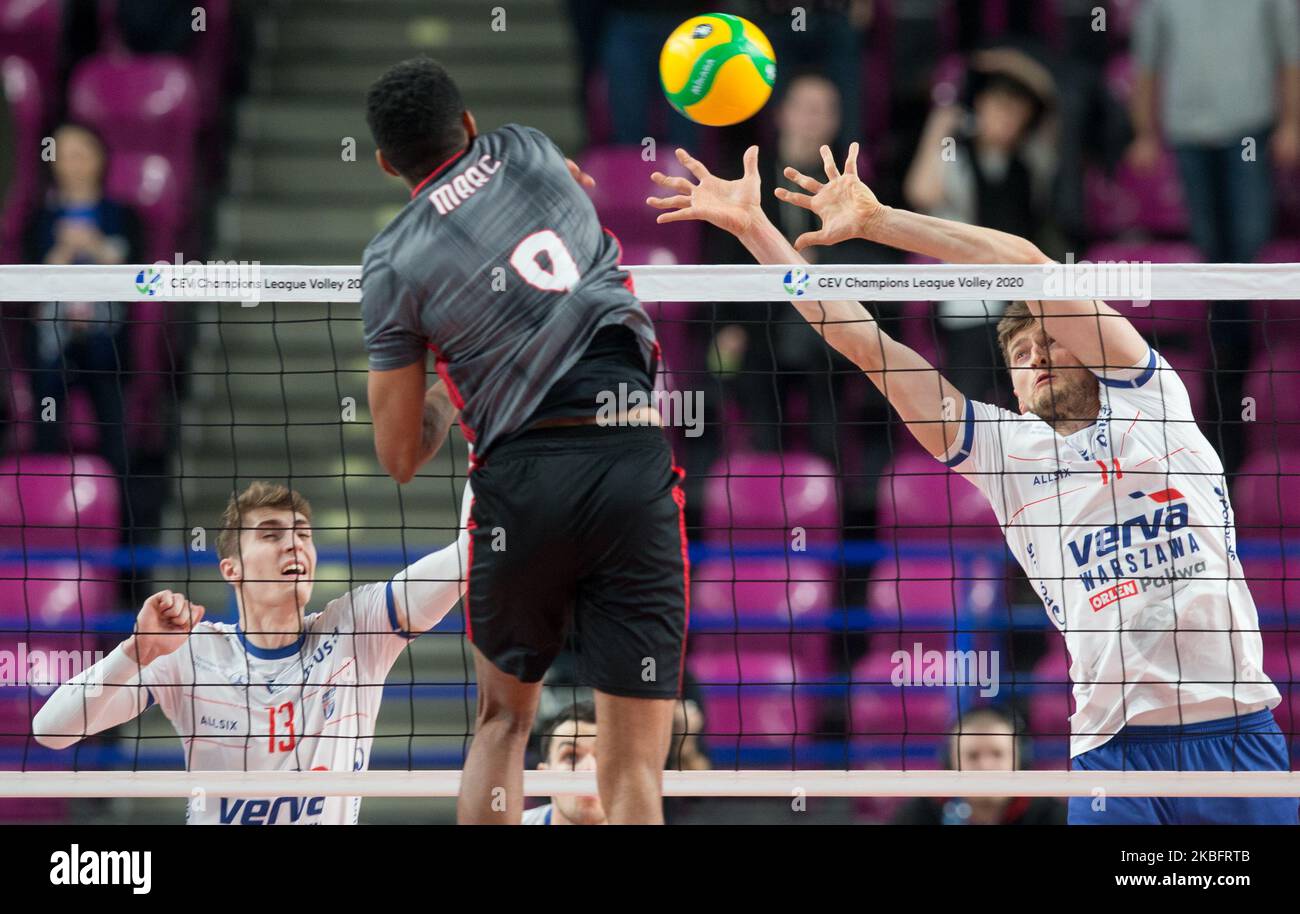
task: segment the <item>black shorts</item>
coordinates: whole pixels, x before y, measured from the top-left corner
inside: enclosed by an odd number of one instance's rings
[[[531,431],[498,445],[471,473],[474,495],[471,509],[468,590],[465,603],[468,639],[501,670],[526,682],[540,681],[572,633],[579,682],[603,692],[626,697],[675,698],[680,691],[689,603],[689,566],[684,517],[683,471],[676,466],[661,428],[579,426]]]

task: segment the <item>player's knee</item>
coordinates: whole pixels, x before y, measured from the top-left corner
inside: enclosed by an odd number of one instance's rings
[[[477,714],[476,733],[490,732],[495,738],[513,741],[527,741],[530,737],[534,714],[531,709],[522,709],[500,704],[484,702],[480,706]]]

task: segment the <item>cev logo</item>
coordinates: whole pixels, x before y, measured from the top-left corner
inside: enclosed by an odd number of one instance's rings
[[[140,295],[155,296],[162,283],[162,275],[157,269],[139,270],[135,279],[136,290]]]
[[[787,271],[784,277],[784,288],[787,293],[793,296],[800,297],[804,295],[810,278],[808,272],[804,269],[798,268]]]

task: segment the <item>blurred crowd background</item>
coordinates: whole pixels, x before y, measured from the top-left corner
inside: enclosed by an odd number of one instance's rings
[[[700,225],[655,226],[650,171],[678,169],[670,150],[683,144],[721,176],[739,176],[741,150],[758,143],[768,214],[791,239],[810,228],[810,213],[774,201],[783,165],[818,174],[820,146],[862,142],[860,170],[884,203],[1025,235],[1057,259],[1300,263],[1300,0],[870,0],[714,3],[529,0],[500,4],[398,0],[0,0],[0,263],[125,264],[210,258],[349,265],[406,198],[376,172],[361,113],[365,87],[393,60],[429,52],[455,74],[483,130],[513,121],[543,128],[597,180],[592,199],[631,263],[747,263],[735,241]],[[704,392],[704,434],[669,431],[687,475],[694,572],[689,703],[682,708],[678,763],[692,767],[890,767],[1066,765],[1067,657],[974,490],[919,451],[873,389],[784,303],[707,304],[648,303],[665,352],[661,389]],[[451,536],[464,453],[459,441],[402,494],[376,468],[367,428],[338,420],[340,397],[364,399],[360,336],[354,306],[163,305],[127,281],[121,302],[4,303],[0,317],[0,614],[5,642],[114,644],[143,594],[181,582],[210,606],[231,606],[215,572],[185,550],[194,527],[213,524],[231,487],[254,476],[290,479],[316,502],[326,561],[340,583],[391,574],[412,542],[432,548]],[[1278,550],[1300,460],[1300,313],[1291,302],[1119,302],[1184,376],[1204,431],[1225,458],[1243,541],[1271,543],[1274,553],[1243,551],[1266,630],[1266,673],[1288,682],[1300,645],[1288,642],[1289,568]],[[739,13],[762,27],[777,52],[778,85],[760,116],[730,129],[699,128],[670,110],[658,85],[658,49],[681,20],[708,10]],[[455,624],[419,641],[382,723],[376,767],[457,767],[469,724],[463,692],[470,675]],[[938,363],[967,395],[1014,407],[992,331],[1004,301],[866,303],[884,327]],[[914,647],[999,650],[1003,693],[991,703],[961,689],[888,686],[892,651]],[[164,723],[146,719],[136,731],[90,742],[79,766],[176,767],[180,756]],[[24,735],[35,695],[0,689],[0,768],[67,767],[71,757],[42,755]],[[927,802],[847,804],[848,818],[963,821],[973,814]],[[993,746],[964,760],[946,738],[962,712],[994,706]],[[813,252],[822,263],[902,263],[899,252],[857,242]],[[0,802],[0,816],[61,818],[68,805]],[[556,713],[580,694],[559,665],[545,712]],[[1009,801],[973,815],[1019,821],[1032,812]],[[164,807],[120,802],[102,815],[148,817]],[[786,550],[794,526],[809,531],[807,556]],[[680,819],[710,815],[695,801],[674,808]],[[397,815],[399,807],[368,800],[367,816]],[[1295,734],[1288,687],[1281,726]]]

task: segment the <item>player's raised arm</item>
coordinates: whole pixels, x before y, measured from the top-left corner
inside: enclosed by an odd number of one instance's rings
[[[808,194],[777,188],[775,194],[780,200],[813,211],[822,221],[821,229],[801,235],[794,244],[797,251],[812,245],[830,245],[852,238],[860,238],[951,263],[976,264],[1053,264],[1052,260],[1027,239],[1004,232],[884,206],[857,176],[854,157],[849,159],[843,172],[838,169],[827,146],[821,147],[827,177],[824,183],[787,166],[784,173]],[[1030,309],[1044,320],[1044,330],[1088,367],[1131,367],[1146,355],[1149,347],[1129,321],[1106,303],[1098,300],[1028,301]]]
[[[935,456],[945,454],[960,431],[966,400],[923,356],[884,333],[864,306],[856,301],[795,301],[791,303],[827,342],[861,368],[884,395],[922,446]],[[694,219],[708,222],[735,235],[760,264],[797,264],[806,262],[761,211],[756,146],[745,151],[743,178],[727,182],[712,175],[703,165],[680,148],[676,154],[699,183],[655,172],[651,179],[677,195],[665,198],[648,198],[648,204],[667,211],[657,218],[662,223]],[[856,161],[856,144],[850,149],[849,162]]]
[[[136,631],[102,660],[60,686],[32,720],[33,736],[39,744],[52,749],[64,749],[86,737],[117,726],[139,715],[147,706],[148,693],[140,677],[141,670],[160,658],[176,651],[183,645],[205,613],[204,606],[190,603],[184,595],[165,590],[154,594],[146,600],[137,618]]]
[[[407,483],[421,466],[437,454],[445,440],[458,411],[451,403],[444,384],[441,378],[426,390],[425,365],[421,362],[406,367],[387,371],[370,370],[368,380],[368,399],[371,411],[377,456],[382,467],[398,483]]]
[[[469,537],[468,525],[473,498],[472,488],[467,480],[463,496],[459,531],[455,542],[418,560],[394,576],[392,580],[393,605],[398,630],[412,635],[422,633],[436,626],[463,596],[467,588]]]

